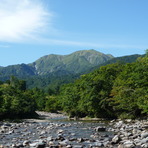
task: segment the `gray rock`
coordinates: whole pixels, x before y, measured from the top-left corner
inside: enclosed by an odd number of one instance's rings
[[[119,143],[120,139],[121,140],[119,136],[117,135],[115,135],[112,139],[112,143],[115,144]]]
[[[73,148],[83,148],[83,146],[81,145],[73,145]]]
[[[129,122],[133,121],[131,120],[133,119],[127,119],[124,121]]]
[[[126,143],[125,141],[123,145],[124,147],[125,148],[134,148],[135,146],[133,142],[131,141],[126,141]]]
[[[67,146],[68,142],[68,140],[64,140],[64,141],[58,143],[62,146]]]
[[[47,137],[47,141],[53,141],[53,139],[50,135],[50,137]]]
[[[148,143],[148,137],[146,138],[145,138],[140,141],[142,145],[143,144]]]
[[[58,134],[65,132],[61,129],[60,128],[57,132],[57,134]]]
[[[52,145],[50,146],[48,147],[50,148],[61,148],[57,145]]]
[[[30,142],[29,140],[25,140],[23,143],[23,146],[29,146]]]
[[[36,147],[37,148],[43,148],[47,145],[46,144],[41,142],[42,143],[38,143]]]
[[[141,145],[142,148],[148,148],[148,143]]]
[[[100,147],[103,146],[102,142],[95,142],[94,146]]]
[[[94,129],[98,132],[101,132],[106,131],[106,127],[99,126]]]
[[[72,145],[67,145],[66,148],[72,148]]]
[[[5,123],[4,126],[6,126],[10,127],[12,125],[9,123]]]
[[[118,148],[124,148],[123,144],[119,144],[121,145],[118,145]]]
[[[82,138],[78,138],[77,141],[79,142],[83,142],[86,141]]]
[[[38,142],[34,143],[30,143],[29,146],[32,147],[36,147],[38,143]]]
[[[11,147],[16,147],[16,144],[12,144]]]
[[[109,141],[106,141],[102,143],[104,147],[108,147],[107,146],[109,143]]]
[[[7,133],[10,134],[14,133],[14,130],[12,130]]]
[[[46,131],[41,131],[40,135],[43,135],[47,133]]]
[[[18,148],[22,148],[23,146],[23,144],[21,143],[17,143],[16,146]]]
[[[142,139],[148,137],[148,132],[145,132],[141,134],[141,137]]]

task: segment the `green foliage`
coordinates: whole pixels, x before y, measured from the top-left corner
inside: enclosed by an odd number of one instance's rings
[[[112,56],[106,55],[102,53],[98,52],[94,50],[81,50],[83,51],[78,51],[68,55],[53,55],[53,54],[45,56],[39,59],[29,66],[34,67],[39,75],[43,75],[48,74],[54,72],[61,71],[67,73],[65,74],[71,73],[75,73],[75,74],[79,73],[84,72],[92,67],[93,67],[107,61],[112,58],[114,57]]]
[[[112,116],[112,109],[107,101],[111,92],[113,83],[117,75],[119,74],[123,67],[123,65],[119,64],[111,64],[113,65],[108,65],[100,68],[100,69],[95,71],[92,73],[86,75],[82,75],[80,79],[75,82],[74,84],[70,84],[63,87],[61,90],[62,105],[63,109],[71,115],[83,116],[100,117],[107,117]]]
[[[58,96],[49,96],[45,98],[47,99],[46,100],[45,111],[52,112],[56,112],[61,110],[61,107]]]
[[[46,99],[46,95],[43,90],[42,90],[38,88],[33,88],[35,89],[29,90],[28,91],[32,97],[35,101],[36,105],[36,110],[40,110],[40,111],[45,109]]]
[[[12,75],[21,79],[27,79],[27,83],[30,84],[28,81],[29,81],[31,76],[31,78],[35,77],[35,79],[40,79],[40,76],[48,75],[52,77],[52,75],[56,76],[57,77],[60,75],[64,75],[66,76],[71,74],[76,75],[74,74],[82,73],[97,65],[107,61],[112,58],[114,58],[112,56],[101,53],[94,50],[82,50],[84,51],[80,51],[67,55],[53,55],[53,54],[42,57],[34,62],[30,64],[23,64],[13,65],[5,67],[0,67],[0,80],[4,81],[9,79],[11,75]],[[30,86],[29,84],[29,88],[31,88]],[[37,87],[39,86],[34,86]]]
[[[36,76],[28,77],[23,80],[21,80],[13,76],[9,77],[11,79],[4,82],[0,82],[0,117],[20,116],[22,117],[33,114],[37,110],[43,110],[52,112],[56,112],[62,110],[68,113],[71,118],[75,116],[82,117],[87,116],[91,117],[128,118],[134,118],[148,115],[148,57],[147,53],[144,57],[139,57],[136,62],[125,64],[130,58],[128,57],[124,58],[126,62],[119,62],[102,66],[98,69],[90,73],[81,75],[80,79],[76,79],[80,76],[75,74],[75,71],[79,71],[82,66],[84,69],[90,64],[94,63],[98,56],[102,56],[102,54],[92,50],[87,51],[79,51],[65,57],[58,56],[54,55],[45,57],[37,61],[30,70],[37,69],[43,69],[50,63],[47,62],[50,58],[53,60],[50,64],[53,66],[57,66],[55,69],[50,69],[51,71],[56,69],[57,71],[51,74],[44,75],[49,70],[48,68],[41,74],[39,71],[40,76]],[[65,65],[63,70],[57,70],[58,65],[58,61],[62,61]],[[21,67],[26,68],[25,65],[21,65]],[[69,72],[68,68],[73,69]],[[57,62],[53,62],[55,58]],[[135,55],[132,60],[137,56]],[[67,65],[64,63],[70,63]],[[14,70],[10,68],[12,72]],[[89,60],[89,64],[87,63]]]
[[[14,77],[12,77],[10,81],[10,84],[6,83],[0,85],[0,118],[7,117],[12,118],[17,117],[21,117],[33,114],[35,113],[36,106],[34,98],[30,95],[28,91],[25,91],[24,86],[25,85],[24,81],[20,81]]]
[[[143,113],[147,114],[148,112],[148,101],[147,97],[148,93],[148,56],[143,57],[145,58],[139,58],[136,63],[128,64],[126,65],[123,71],[117,78],[115,81],[112,91],[113,99],[112,99],[114,103],[112,104],[114,107],[115,112],[116,110],[117,116],[122,116],[122,114],[127,114],[127,116],[131,117],[131,116],[135,117],[139,116]]]
[[[138,58],[136,62],[124,65],[120,63],[111,64],[109,65],[103,66],[91,73],[84,75],[82,75],[80,79],[76,80],[75,83],[70,84],[66,85],[61,88],[60,93],[61,102],[63,110],[67,112],[71,116],[78,116],[83,117],[81,116],[100,117],[109,117],[130,118],[134,118],[144,116],[148,113],[148,56],[142,57]]]
[[[64,86],[63,86],[60,91],[61,91],[60,97],[61,105],[64,111],[67,112],[71,117],[71,115],[75,115],[76,116],[78,111],[77,106],[78,106],[78,102],[77,104],[79,98],[77,88],[72,85],[74,84],[68,84]]]

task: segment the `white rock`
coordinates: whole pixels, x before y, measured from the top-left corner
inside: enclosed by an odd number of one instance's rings
[[[133,142],[131,141],[128,141],[124,142],[123,146],[124,144],[124,148],[133,148],[135,146]]]
[[[116,144],[117,143],[121,140],[120,139],[118,135],[116,135],[112,138],[112,142]]]
[[[141,137],[142,139],[148,137],[148,132],[145,132],[141,134]]]

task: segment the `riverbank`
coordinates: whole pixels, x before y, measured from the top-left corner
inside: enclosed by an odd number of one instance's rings
[[[0,122],[0,147],[3,148],[17,147],[18,148],[25,147],[30,148],[28,147],[37,148],[62,148],[60,147],[67,148],[148,148],[148,121],[144,120],[139,121],[137,120],[124,120],[126,121],[118,120],[113,120],[108,122],[108,125],[102,121],[98,122],[96,121],[92,122],[70,121],[56,120],[59,119],[64,119],[68,117],[62,114],[56,114],[44,112],[36,112],[40,115],[40,119],[26,119],[20,123]]]
[[[54,119],[66,119],[69,117],[64,114],[60,113],[52,113],[41,111],[36,111],[36,112],[39,116],[38,115],[38,119],[25,119],[22,121],[27,122],[49,122],[49,120]]]

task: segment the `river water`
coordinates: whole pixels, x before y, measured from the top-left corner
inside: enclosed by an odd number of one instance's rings
[[[0,132],[0,145],[4,145],[6,147],[10,147],[18,145],[23,146],[24,141],[28,141],[29,144],[26,146],[31,147],[34,143],[43,142],[43,140],[47,144],[51,143],[53,145],[63,145],[63,147],[67,147],[65,146],[68,145],[79,147],[90,147],[93,145],[95,146],[103,144],[108,142],[111,137],[113,136],[113,132],[108,132],[108,130],[109,126],[108,126],[107,122],[93,121],[70,121],[66,119],[60,118],[55,118],[53,119],[49,119],[48,121],[44,122],[34,122],[8,123],[1,123]],[[100,132],[95,130],[97,126],[106,127],[106,131],[102,132]]]

